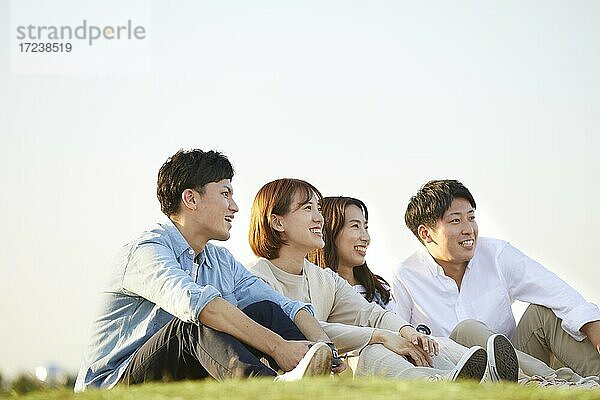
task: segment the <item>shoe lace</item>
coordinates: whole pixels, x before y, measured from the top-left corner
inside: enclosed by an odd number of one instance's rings
[[[519,383],[528,384],[532,384],[537,385],[542,387],[551,386],[574,386],[578,383],[568,381],[564,379],[560,378],[553,374],[548,376],[537,375],[533,375],[526,378],[521,379]]]

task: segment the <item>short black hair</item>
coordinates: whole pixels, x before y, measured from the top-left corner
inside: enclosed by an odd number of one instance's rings
[[[421,187],[417,194],[411,197],[405,215],[405,222],[407,226],[419,240],[418,228],[421,224],[430,227],[435,225],[437,221],[441,219],[446,211],[450,208],[452,201],[457,198],[462,198],[467,200],[475,210],[476,206],[475,200],[469,190],[460,182],[456,180],[431,180]]]
[[[180,149],[179,151],[167,159],[158,172],[157,189],[157,196],[161,206],[161,211],[169,217],[176,214],[180,211],[181,194],[187,189],[193,189],[203,194],[205,184],[212,182],[217,182],[224,179],[232,179],[235,171],[226,156],[216,151],[203,151],[199,149],[187,150]]]

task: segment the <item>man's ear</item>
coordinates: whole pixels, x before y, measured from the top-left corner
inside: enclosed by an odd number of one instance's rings
[[[181,196],[183,205],[187,208],[191,210],[197,210],[198,205],[198,201],[196,198],[196,194],[193,190],[188,188],[183,191]]]
[[[434,241],[431,237],[431,232],[430,228],[426,227],[426,226],[422,224],[417,227],[418,235],[419,239],[424,243],[430,243]]]
[[[278,215],[274,214],[270,214],[270,218],[269,222],[272,229],[278,232],[284,232],[284,228],[282,218]]]

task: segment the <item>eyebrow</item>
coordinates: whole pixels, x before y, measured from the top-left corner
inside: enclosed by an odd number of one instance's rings
[[[231,185],[227,184],[223,184],[223,187],[228,190],[228,191],[230,194],[233,193],[233,189]]]
[[[363,221],[359,219],[350,219],[352,220],[347,220],[348,223],[353,222],[359,222],[359,223]],[[369,221],[365,220],[365,224],[366,223]]]
[[[457,215],[461,215],[463,213],[461,212],[455,212],[447,214],[447,216]],[[473,209],[471,209],[465,213],[470,214],[468,213],[473,213],[476,211]]]
[[[311,198],[306,201],[304,201],[296,202],[298,208],[299,208],[305,205],[309,204],[313,205],[312,198]],[[315,203],[316,204],[319,206],[320,206],[320,204],[317,200]]]

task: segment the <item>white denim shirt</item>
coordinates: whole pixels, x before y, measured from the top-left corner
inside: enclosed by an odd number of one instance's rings
[[[397,305],[397,314],[414,325],[425,324],[431,328],[433,336],[447,336],[459,322],[468,319],[476,319],[483,322],[492,330],[512,338],[517,328],[511,305],[516,300],[548,307],[562,320],[562,328],[575,339],[581,341],[586,337],[579,330],[586,323],[600,319],[600,311],[596,305],[588,302],[574,289],[539,263],[533,260],[505,241],[483,237],[478,239],[474,256],[467,266],[459,291],[454,280],[446,276],[442,269],[424,247],[395,267],[392,282],[392,289]]]

